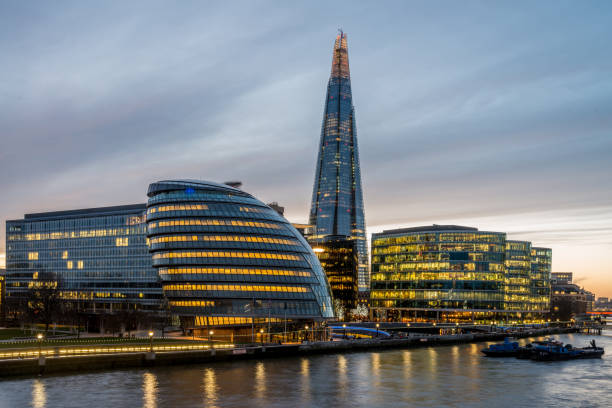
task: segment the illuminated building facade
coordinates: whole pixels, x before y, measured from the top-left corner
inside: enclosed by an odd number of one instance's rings
[[[13,304],[26,296],[29,289],[48,279],[56,281],[62,298],[68,302],[73,302],[78,311],[91,314],[105,314],[128,308],[144,311],[158,311],[161,303],[162,291],[157,272],[152,266],[146,240],[145,204],[130,205],[32,214],[26,214],[24,219],[7,221],[6,228],[7,255],[6,262],[6,286],[7,302]]]
[[[0,269],[0,324],[3,324],[4,320],[4,312],[5,284],[5,269]]]
[[[532,263],[530,242],[507,241],[505,233],[479,231],[475,228],[449,225],[432,226],[391,230],[372,235],[372,277],[370,305],[373,317],[380,320],[403,321],[489,322],[496,321],[542,321],[547,310],[535,309],[537,304],[532,297]]]
[[[210,328],[232,330],[236,333],[251,333],[255,325],[263,327],[267,324],[288,320],[293,323],[308,321],[317,322],[334,317],[329,286],[317,257],[301,234],[276,211],[242,190],[226,185],[202,181],[172,180],[154,183],[149,186],[147,212],[148,233],[154,268],[158,270],[171,311],[180,321],[182,327],[201,333]]]
[[[531,299],[533,310],[546,312],[550,311],[551,307],[550,303],[551,299],[551,281],[552,259],[552,250],[549,248],[533,247],[531,249]]]
[[[369,273],[364,210],[354,107],[353,107],[346,35],[341,32],[337,37],[334,46],[331,75],[328,83],[327,92],[313,192],[309,223],[313,226],[312,233],[314,240],[329,236],[347,236],[356,241],[359,266],[359,290],[369,290]]]
[[[507,240],[505,244],[506,250],[505,264],[506,268],[505,281],[504,309],[516,311],[518,313],[528,311],[531,306],[530,302],[531,296],[531,243],[526,241]]]
[[[342,307],[344,311],[344,315],[357,307],[358,293],[358,258],[357,254],[356,241],[343,236],[330,236],[315,242],[310,242],[324,270],[330,285],[335,308]]]

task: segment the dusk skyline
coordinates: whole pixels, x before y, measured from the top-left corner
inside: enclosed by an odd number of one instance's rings
[[[234,3],[218,7],[184,2],[179,6],[161,2],[107,4],[102,8],[77,2],[31,5],[14,2],[0,4],[1,99],[0,210],[3,220],[20,218],[27,213],[146,202],[147,184],[160,179],[185,178],[222,181],[242,180],[244,190],[267,202],[279,201],[291,222],[307,222],[332,46],[339,25],[349,36],[352,88],[357,116],[362,181],[368,234],[399,226],[455,224],[508,233],[509,239],[524,239],[553,250],[553,271],[573,271],[579,284],[601,296],[612,296],[612,280],[607,260],[612,251],[612,89],[610,51],[612,4],[605,2],[550,2],[530,3],[466,3],[388,2],[384,9],[370,4],[312,3],[284,7],[278,3]],[[5,222],[1,222],[0,254],[5,252]]]

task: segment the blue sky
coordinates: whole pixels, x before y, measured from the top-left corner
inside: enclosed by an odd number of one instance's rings
[[[612,108],[612,3],[605,1],[474,2],[216,2],[31,2],[5,1],[0,4],[0,188],[0,215],[7,220],[32,212],[142,202],[149,182],[173,177],[244,181],[244,189],[264,200],[281,202],[292,221],[307,221],[332,44],[339,26],[347,32],[368,228],[371,233],[385,228],[449,222],[508,232],[511,238],[532,240],[536,245],[553,247],[553,270],[574,272],[585,286],[600,295],[612,296],[609,259],[612,254]]]

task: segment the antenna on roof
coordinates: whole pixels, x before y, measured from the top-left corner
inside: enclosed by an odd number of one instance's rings
[[[341,26],[339,26],[338,29],[338,31],[341,37],[343,36],[343,30]]]

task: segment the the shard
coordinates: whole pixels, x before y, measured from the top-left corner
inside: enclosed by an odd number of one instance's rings
[[[313,227],[313,239],[322,239],[329,236],[344,236],[357,242],[359,291],[369,290],[369,272],[363,200],[355,116],[352,97],[346,33],[340,32],[336,38],[333,53],[331,75],[328,83],[315,178],[309,222]]]

